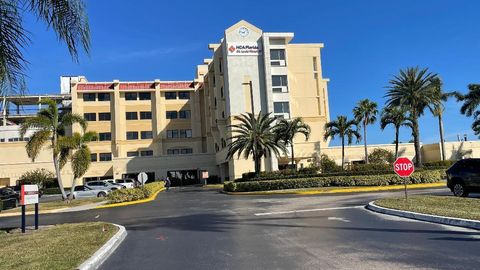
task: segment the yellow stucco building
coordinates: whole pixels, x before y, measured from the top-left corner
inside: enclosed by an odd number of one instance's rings
[[[298,135],[294,145],[295,156],[300,166],[306,166],[323,152],[340,162],[340,148],[328,148],[328,141],[323,141],[324,125],[329,121],[328,80],[322,73],[321,51],[324,44],[293,44],[294,33],[268,33],[245,21],[241,21],[226,30],[219,43],[209,44],[212,56],[196,68],[194,79],[187,81],[166,81],[158,80],[138,82],[111,81],[107,82],[90,82],[84,76],[61,77],[61,95],[53,95],[49,97],[57,100],[61,108],[84,116],[88,123],[88,129],[98,133],[98,141],[90,143],[93,162],[83,180],[135,177],[139,172],[148,172],[150,180],[170,176],[190,179],[194,182],[199,176],[200,171],[206,171],[225,180],[237,178],[244,172],[253,171],[253,161],[241,159],[226,160],[226,155],[234,117],[246,112],[269,113],[276,117],[287,118],[301,117],[312,129],[309,141]],[[50,150],[45,148],[34,163],[26,156],[25,141],[19,141],[17,124],[32,115],[4,111],[0,137],[0,185],[14,185],[23,172],[37,168],[46,168],[53,171]],[[262,161],[262,170],[275,170],[289,163],[288,154],[283,157],[269,157]],[[347,161],[363,160],[363,148],[358,145],[347,148]],[[35,104],[42,96],[9,98],[16,104]],[[72,174],[68,164],[62,171],[65,186],[70,186]],[[431,145],[426,151],[426,158],[436,160],[438,149]],[[403,143],[402,148],[406,156],[413,157],[413,145]],[[74,126],[71,131],[80,132],[80,126]],[[393,148],[391,144],[376,147]]]

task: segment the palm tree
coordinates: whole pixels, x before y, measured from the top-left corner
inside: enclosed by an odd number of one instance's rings
[[[443,120],[444,104],[442,103],[447,101],[449,97],[458,95],[454,92],[443,92],[443,84],[440,78],[436,78],[432,79],[431,83],[435,93],[439,102],[436,104],[430,105],[429,108],[433,115],[438,118],[439,132],[440,138],[441,152],[441,156],[442,160],[446,160],[445,151],[444,129]]]
[[[274,131],[276,135],[276,142],[281,141],[285,146],[290,145],[291,151],[291,161],[292,165],[296,164],[294,156],[294,145],[293,141],[295,137],[299,133],[304,135],[306,140],[308,141],[311,130],[309,125],[305,123],[302,118],[298,117],[291,120],[281,119],[276,125]]]
[[[365,163],[368,164],[369,162],[368,158],[367,139],[367,125],[372,124],[376,121],[376,116],[378,112],[377,107],[377,103],[373,102],[368,99],[362,99],[353,110],[353,113],[356,121],[362,125],[363,129],[363,136],[365,156]]]
[[[60,153],[59,157],[60,169],[62,169],[69,159],[70,161],[73,174],[72,182],[71,187],[71,191],[68,199],[71,200],[73,199],[73,192],[75,188],[76,184],[76,180],[84,175],[88,169],[91,163],[91,153],[89,148],[87,144],[97,139],[97,133],[92,131],[86,132],[85,133],[85,129],[83,134],[76,132],[71,136],[63,136],[59,137],[59,143]]]
[[[361,136],[356,129],[353,128],[357,126],[357,122],[354,120],[348,120],[346,116],[339,115],[336,120],[329,122],[325,124],[325,131],[324,138],[325,142],[328,138],[335,138],[336,136],[340,137],[342,146],[342,169],[344,168],[345,146],[345,136],[347,139],[348,146],[352,143],[354,136],[358,142],[361,138]]]
[[[475,134],[478,135],[480,134],[480,111],[477,111],[477,109],[480,104],[480,84],[469,84],[468,87],[469,91],[467,94],[463,95],[459,93],[453,93],[457,98],[458,101],[462,101],[464,102],[460,110],[461,113],[467,116],[474,116],[474,121],[472,124],[472,128]]]
[[[28,30],[24,28],[23,17],[28,11],[38,20],[44,22],[48,28],[52,28],[55,32],[59,40],[65,42],[74,60],[78,60],[79,46],[82,46],[84,50],[88,53],[90,45],[88,17],[87,19],[85,3],[81,0],[4,0],[0,0],[0,81],[7,81],[13,84],[23,81],[23,72],[26,66],[27,62],[24,56],[24,50],[30,42],[29,34]]]
[[[398,158],[399,136],[400,126],[406,126],[411,127],[411,121],[410,123],[411,118],[407,115],[404,109],[397,107],[387,107],[382,110],[380,124],[382,131],[389,125],[393,125],[395,129],[395,159]]]
[[[261,168],[261,158],[275,154],[276,156],[280,156],[280,151],[286,153],[286,148],[283,143],[275,141],[274,125],[275,119],[268,114],[264,114],[260,113],[257,117],[251,113],[246,113],[234,117],[234,120],[238,121],[238,124],[229,125],[232,129],[233,136],[229,138],[231,141],[228,146],[227,159],[231,159],[236,153],[238,158],[243,154],[244,158],[248,159],[252,154],[255,165],[255,173],[258,178]]]
[[[61,172],[59,160],[59,155],[61,151],[59,143],[59,137],[65,135],[65,130],[76,123],[80,124],[85,131],[86,126],[86,122],[83,117],[77,114],[67,113],[59,113],[57,105],[53,100],[49,100],[45,99],[40,103],[45,104],[48,106],[40,110],[35,117],[27,119],[20,127],[20,135],[22,139],[28,130],[34,130],[33,134],[26,146],[26,150],[29,157],[34,161],[44,146],[49,142],[52,153],[52,158],[59,186],[64,200],[66,196],[63,186],[63,183],[61,177]]]
[[[412,68],[408,68],[405,70],[400,70],[400,74],[395,76],[389,83],[390,85],[385,96],[387,99],[386,103],[387,107],[404,107],[409,113],[412,119],[412,132],[416,157],[415,160],[416,166],[421,167],[422,163],[420,144],[420,135],[418,121],[419,117],[423,115],[424,111],[427,106],[437,106],[440,102],[432,85],[432,80],[437,77],[437,75],[429,72],[427,68],[421,70],[417,67]]]

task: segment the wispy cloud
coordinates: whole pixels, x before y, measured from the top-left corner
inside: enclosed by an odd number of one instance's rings
[[[140,60],[150,58],[155,58],[175,55],[176,56],[198,50],[202,48],[202,44],[198,43],[191,43],[187,44],[175,46],[163,47],[156,47],[140,49],[125,50],[113,50],[106,53],[99,57],[105,62],[124,62],[134,60]]]

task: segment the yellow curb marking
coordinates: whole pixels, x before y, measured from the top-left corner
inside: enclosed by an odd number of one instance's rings
[[[404,188],[404,185],[394,185],[390,186],[379,186],[367,187],[345,188],[341,188],[326,190],[299,191],[288,191],[282,192],[282,190],[266,192],[268,191],[252,192],[225,192],[226,194],[233,195],[279,195],[283,194],[288,195],[307,195],[324,194],[345,193],[364,192],[375,191],[379,191],[400,190]],[[417,184],[413,184],[406,186],[410,189],[426,188],[439,187],[445,187],[447,183],[443,182],[437,183]]]
[[[112,204],[108,204],[102,205],[95,207],[95,209],[109,208],[116,207],[124,206],[128,205],[139,204],[148,202],[153,201],[160,192],[165,190],[165,188],[161,188],[160,190],[156,191],[153,195],[148,198],[140,200],[134,201],[125,202]]]

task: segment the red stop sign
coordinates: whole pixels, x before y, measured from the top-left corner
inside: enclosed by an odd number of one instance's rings
[[[409,177],[414,171],[414,166],[413,162],[409,159],[405,157],[399,157],[401,158],[397,158],[393,165],[395,173],[396,173],[401,177]]]

